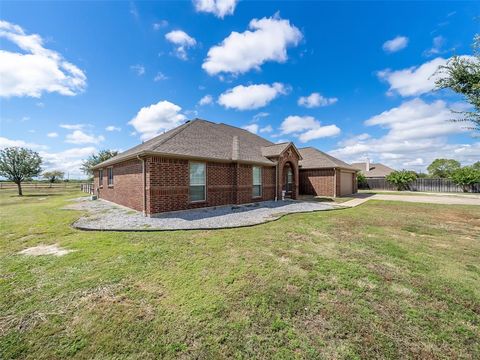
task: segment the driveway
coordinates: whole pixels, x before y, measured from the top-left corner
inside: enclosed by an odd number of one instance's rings
[[[354,207],[359,205],[369,200],[403,201],[406,202],[438,204],[453,205],[475,205],[480,206],[480,196],[467,194],[466,195],[460,194],[420,194],[422,193],[412,195],[408,194],[384,194],[362,193],[352,195],[355,199],[342,203],[343,206]]]

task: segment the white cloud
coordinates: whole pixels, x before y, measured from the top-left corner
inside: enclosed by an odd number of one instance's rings
[[[0,97],[18,96],[41,97],[44,92],[51,93],[55,92],[62,95],[73,96],[84,91],[86,87],[86,76],[83,71],[71,63],[66,61],[58,52],[43,47],[43,39],[37,34],[28,34],[19,26],[0,19],[0,37],[8,40],[20,48],[23,52],[0,50]]]
[[[204,105],[208,105],[213,103],[213,97],[210,95],[206,95],[202,97],[199,102],[199,105],[203,106]]]
[[[250,132],[255,133],[253,134],[257,134],[259,130],[259,125],[257,124],[251,124],[247,125],[243,127],[242,128],[249,131]]]
[[[463,163],[472,163],[475,158],[480,158],[480,143],[469,145],[448,143],[448,136],[465,132],[464,124],[451,121],[459,115],[452,113],[445,102],[440,100],[429,103],[417,98],[403,103],[399,106],[383,112],[365,121],[366,126],[380,126],[388,131],[384,136],[373,137],[365,133],[339,143],[340,147],[331,152],[333,156],[337,156],[347,161],[361,161],[368,157],[384,163],[398,169],[406,167],[418,170],[422,170],[436,158],[444,157],[456,159]]]
[[[388,53],[393,53],[401,50],[407,47],[409,39],[407,37],[403,36],[398,36],[393,39],[386,41],[383,45],[383,50]]]
[[[80,170],[83,160],[97,151],[96,147],[87,147],[73,148],[58,152],[54,152],[40,151],[39,154],[43,159],[42,168],[45,170],[60,170],[66,172],[65,176],[69,176],[71,178],[85,178],[86,176]]]
[[[438,55],[446,52],[442,49],[442,48],[445,42],[445,38],[441,36],[436,36],[435,38],[434,36],[432,47],[424,52],[424,55],[427,56]]]
[[[121,131],[121,128],[120,127],[116,127],[116,126],[111,125],[109,126],[108,126],[104,129],[107,131],[111,132],[115,131],[119,131],[117,132]]]
[[[282,94],[286,94],[288,91],[284,85],[280,83],[273,83],[272,85],[264,84],[258,84],[247,86],[240,85],[228,90],[219,96],[218,103],[226,108],[230,108],[238,110],[250,110],[259,108],[267,105],[271,101]]]
[[[315,128],[309,130],[304,133],[303,133],[298,136],[299,140],[303,143],[313,140],[326,137],[331,137],[340,134],[341,130],[335,125],[328,125],[326,126],[319,126]]]
[[[145,74],[145,70],[146,71],[144,66],[140,64],[138,64],[130,66],[130,69],[134,72],[135,72],[137,76],[141,76]]]
[[[259,121],[262,118],[268,117],[270,114],[266,112],[261,112],[256,114],[255,114],[252,119],[253,122]]]
[[[417,67],[412,67],[405,69],[396,71],[392,71],[389,69],[377,72],[379,78],[389,83],[390,87],[387,94],[392,95],[396,92],[402,96],[415,96],[430,92],[434,89],[437,77],[435,74],[439,66],[446,65],[447,60],[440,57],[423,64]]]
[[[335,103],[339,100],[336,98],[326,98],[321,95],[315,92],[310,95],[305,97],[305,96],[299,98],[297,102],[299,106],[303,106],[309,108],[319,107],[323,106],[327,106]]]
[[[0,137],[0,149],[8,147],[22,147],[29,148],[34,150],[47,149],[47,146],[41,145],[34,143],[27,142],[23,140],[14,140],[3,137]]]
[[[188,58],[187,53],[187,49],[196,46],[196,40],[185,32],[181,30],[175,30],[166,34],[165,37],[168,41],[175,45],[176,45],[175,52],[174,54],[179,58],[183,60],[187,60]]]
[[[95,144],[103,141],[106,139],[102,136],[96,136],[88,134],[87,134],[81,130],[75,130],[71,133],[66,135],[66,139],[65,142],[75,144],[88,144],[90,143]]]
[[[154,81],[156,82],[164,80],[166,80],[169,78],[161,72],[157,72],[156,76],[154,77]]]
[[[167,20],[159,20],[161,21],[154,22],[152,25],[153,29],[156,31],[157,31],[168,26],[168,24],[169,24]]]
[[[446,64],[448,60],[440,57],[438,57],[419,66],[414,66],[406,69],[394,71],[388,69],[378,72],[377,74],[379,78],[389,83],[390,87],[387,93],[389,96],[397,93],[403,96],[416,96],[430,92],[435,88],[435,82],[438,77],[436,73],[438,67]],[[473,60],[473,56],[460,56],[463,58]]]
[[[224,73],[241,74],[253,69],[259,70],[261,65],[267,61],[284,62],[287,60],[287,47],[292,46],[296,46],[302,38],[302,33],[287,20],[283,20],[277,14],[270,18],[254,19],[249,22],[249,30],[242,33],[233,32],[218,45],[210,48],[202,67],[208,74],[213,75]]]
[[[273,129],[271,125],[267,125],[267,126],[260,128],[259,131],[261,133],[270,133],[274,130]]]
[[[56,132],[49,132],[48,134],[47,132],[47,137],[51,138],[55,138],[58,137],[58,133]]]
[[[341,131],[336,125],[332,125],[322,126],[320,122],[311,116],[289,116],[285,118],[280,127],[282,134],[294,134],[303,143],[316,139],[325,137],[329,137],[338,135]]]
[[[145,107],[141,108],[137,114],[129,123],[134,127],[137,132],[141,133],[141,139],[146,140],[155,136],[162,132],[166,131],[178,126],[186,120],[186,116],[179,111],[181,111],[181,107],[168,101],[159,101],[158,103]]]
[[[193,0],[194,5],[197,12],[202,12],[211,13],[220,18],[224,18],[225,15],[233,15],[238,0]]]
[[[59,126],[62,128],[70,130],[78,130],[82,129],[87,125],[83,124],[60,124]]]

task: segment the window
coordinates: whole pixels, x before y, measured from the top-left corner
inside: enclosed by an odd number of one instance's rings
[[[100,169],[99,172],[99,186],[102,187],[103,187],[103,169]]]
[[[286,187],[286,191],[288,192],[292,192],[293,188],[293,173],[291,167],[289,167],[287,171]]]
[[[110,166],[107,170],[108,182],[108,186],[113,186],[113,168],[111,167]]]
[[[261,197],[262,195],[262,171],[261,167],[254,166],[252,169],[253,179],[253,197]]]
[[[191,202],[202,201],[206,200],[205,188],[206,190],[206,168],[205,163],[201,163],[191,162],[190,165],[189,175],[190,177],[190,188],[189,186],[190,200]]]

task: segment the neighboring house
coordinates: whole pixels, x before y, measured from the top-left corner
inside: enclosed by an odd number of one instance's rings
[[[357,184],[356,177],[357,169],[344,162],[325,153],[313,147],[299,148],[299,150],[302,160],[300,160],[300,193],[308,195],[325,196],[334,197],[348,195],[357,192]]]
[[[233,204],[240,204],[279,199],[283,196],[294,199],[298,198],[300,183],[300,162],[304,158],[292,142],[275,144],[243,129],[224,124],[219,124],[199,119],[195,119],[130,149],[94,167],[94,188],[99,197],[143,212],[148,215],[169,211]],[[333,181],[339,181],[340,177],[336,177],[335,170],[331,175]],[[332,197],[340,193],[330,191]]]
[[[353,163],[350,165],[360,171],[366,178],[384,178],[395,170],[387,166],[380,163],[370,163],[367,158],[367,162],[363,163]]]

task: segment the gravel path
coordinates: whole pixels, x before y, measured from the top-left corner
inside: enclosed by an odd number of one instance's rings
[[[259,203],[246,205],[225,206],[210,208],[181,211],[162,214],[157,217],[145,217],[142,213],[108,202],[101,200],[92,201],[87,198],[75,199],[74,203],[65,208],[70,209],[88,211],[88,215],[76,221],[73,226],[81,229],[102,230],[161,230],[214,229],[246,226],[259,224],[278,219],[282,215],[290,213],[307,212],[335,209],[340,206],[323,203],[299,201],[267,201]]]

